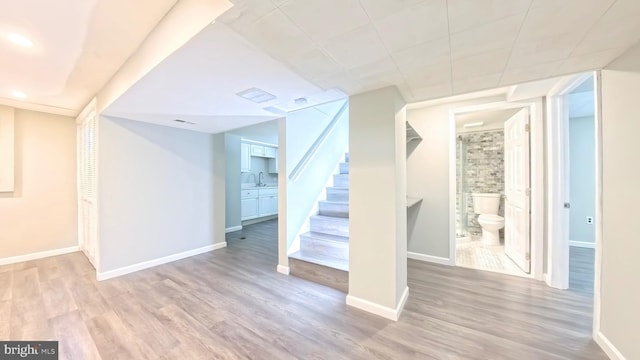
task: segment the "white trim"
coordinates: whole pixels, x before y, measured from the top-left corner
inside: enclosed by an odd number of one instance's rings
[[[289,275],[290,273],[290,268],[288,266],[278,265],[277,266],[277,272],[285,275]]]
[[[226,242],[222,242],[206,246],[159,258],[151,260],[104,272],[97,272],[97,280],[100,281],[105,280],[124,275],[149,268],[168,263],[186,258],[208,252],[228,246]]]
[[[606,336],[599,331],[596,331],[594,337],[595,342],[600,346],[610,359],[615,360],[626,360],[626,358],[609,340]]]
[[[240,225],[238,226],[230,227],[225,229],[225,233],[233,232],[242,230],[242,225]]]
[[[350,295],[346,295],[346,304],[359,309],[394,321],[398,321],[400,315],[405,305],[408,298],[409,292],[409,288],[405,286],[405,289],[398,304],[395,309],[374,303],[370,301],[366,300]]]
[[[34,260],[71,253],[81,251],[78,245],[74,246],[63,248],[38,252],[10,257],[0,258],[0,265],[4,265]]]
[[[569,246],[572,247],[591,248],[595,248],[595,243],[593,242],[586,242],[569,240]]]
[[[601,308],[601,283],[602,261],[603,228],[602,220],[603,216],[602,187],[603,181],[602,123],[602,112],[601,101],[602,97],[601,88],[601,71],[594,73],[594,78],[595,132],[595,170],[596,174],[595,185],[595,242],[594,287],[593,324],[594,339],[596,339],[600,330]]]
[[[455,260],[448,258],[441,257],[429,255],[413,252],[407,252],[407,258],[411,259],[439,264],[451,266],[455,266]]]

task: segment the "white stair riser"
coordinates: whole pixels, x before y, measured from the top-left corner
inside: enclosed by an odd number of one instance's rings
[[[333,176],[333,185],[336,187],[348,187],[349,185],[349,175],[347,174],[339,174]]]
[[[340,201],[347,202],[349,199],[349,192],[348,188],[327,188],[326,190],[327,196],[327,200],[330,201]]]
[[[349,217],[349,203],[323,202],[319,202],[319,214],[325,216],[329,216],[347,218]]]
[[[334,235],[344,236],[349,237],[349,228],[348,219],[338,218],[321,219],[316,217],[312,217],[310,221],[310,231]]]
[[[340,174],[348,174],[349,172],[349,163],[340,163]]]

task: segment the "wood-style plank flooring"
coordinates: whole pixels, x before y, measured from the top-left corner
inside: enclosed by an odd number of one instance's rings
[[[93,269],[81,253],[77,253],[0,267],[0,339],[59,340],[62,359],[448,359],[607,359],[591,338],[591,297],[578,292],[554,290],[532,280],[488,272],[409,261],[410,296],[399,322],[394,322],[345,306],[345,293],[294,277],[276,273],[276,221],[247,226],[243,231],[229,234],[227,248],[102,282],[96,282]]]

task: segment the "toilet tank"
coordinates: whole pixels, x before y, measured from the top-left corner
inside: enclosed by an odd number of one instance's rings
[[[472,193],[474,212],[477,214],[490,214],[497,215],[499,210],[500,202],[501,198],[501,194],[495,193]]]

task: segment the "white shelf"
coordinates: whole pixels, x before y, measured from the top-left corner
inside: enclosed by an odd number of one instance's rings
[[[421,140],[423,139],[407,121],[406,123],[406,142],[408,143],[412,141]]]
[[[409,208],[417,204],[422,201],[422,198],[418,198],[412,197],[407,196],[407,208]]]

